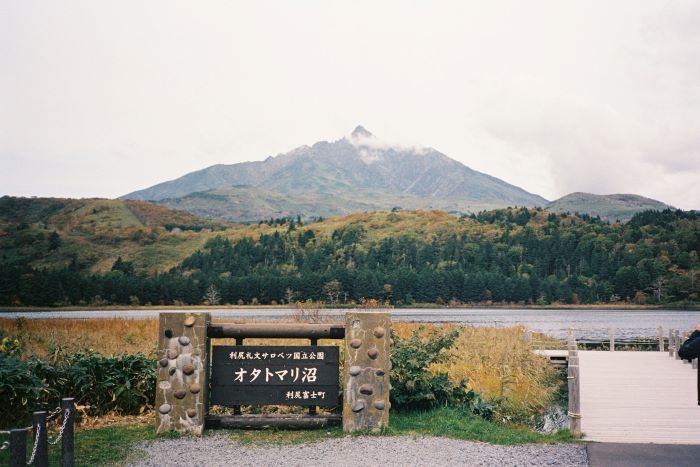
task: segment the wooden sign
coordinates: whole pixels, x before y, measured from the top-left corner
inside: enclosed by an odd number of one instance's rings
[[[224,406],[249,405],[269,405],[334,406],[338,404],[339,381],[339,348],[335,346],[213,346],[212,356],[211,403]]]

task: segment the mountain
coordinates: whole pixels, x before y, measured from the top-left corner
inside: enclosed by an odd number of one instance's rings
[[[546,208],[549,212],[560,213],[568,212],[572,213],[587,214],[593,217],[599,216],[603,220],[613,222],[617,221],[626,222],[636,213],[648,210],[663,210],[672,207],[666,204],[656,200],[632,194],[621,194],[599,195],[579,192],[575,192],[558,199],[548,204]]]
[[[452,212],[471,212],[508,206],[542,206],[547,200],[497,178],[474,170],[431,148],[401,147],[383,143],[362,126],[357,126],[350,136],[331,142],[322,141],[309,146],[301,146],[287,153],[256,162],[249,162],[227,165],[215,165],[122,197],[126,199],[148,200],[183,209],[201,216],[234,220],[250,220],[291,215],[307,217],[339,215],[360,210],[373,211],[398,207],[406,209],[440,209]]]

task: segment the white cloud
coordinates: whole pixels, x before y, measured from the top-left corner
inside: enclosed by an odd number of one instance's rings
[[[354,146],[360,149],[360,153],[361,157],[366,163],[370,163],[379,160],[380,152],[390,149],[400,152],[409,152],[420,155],[424,155],[429,152],[431,148],[415,145],[408,145],[397,142],[393,142],[383,139],[371,134],[352,133],[345,139]]]

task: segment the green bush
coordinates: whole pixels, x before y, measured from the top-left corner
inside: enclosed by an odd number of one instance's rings
[[[451,347],[459,335],[459,331],[442,332],[438,330],[428,331],[421,327],[413,332],[409,338],[403,339],[394,334],[392,336],[395,342],[391,356],[392,365],[391,378],[391,398],[392,408],[399,410],[414,410],[425,409],[441,406],[451,406],[465,408],[488,419],[492,417],[493,407],[483,401],[479,395],[468,388],[466,380],[454,384],[445,373],[436,374],[428,370],[431,364],[446,362],[450,357],[445,351]]]
[[[28,363],[19,360],[4,353],[0,353],[0,398],[3,402],[0,406],[0,428],[6,428],[21,424],[26,424],[29,419],[28,415],[38,407],[37,401],[51,399],[55,397],[54,393]]]
[[[74,397],[77,405],[86,406],[86,413],[90,415],[101,415],[112,412],[123,414],[137,414],[154,404],[156,373],[156,366],[154,360],[141,354],[122,355],[113,357],[105,357],[95,353],[79,353],[73,354],[54,364],[35,358],[23,361],[0,352],[0,398],[3,402],[0,406],[0,427],[20,426],[29,422],[32,412],[36,410],[52,410],[59,406],[61,397]]]

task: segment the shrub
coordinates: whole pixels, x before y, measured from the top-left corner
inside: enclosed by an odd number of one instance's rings
[[[66,384],[63,390],[64,394],[76,396],[76,403],[90,405],[96,415],[111,412],[116,412],[126,414],[136,414],[140,412],[146,407],[154,405],[156,376],[156,365],[153,360],[141,354],[120,355],[113,357],[106,357],[93,353],[80,353],[69,356],[61,366],[61,372],[66,379]]]
[[[487,418],[491,416],[492,408],[481,400],[478,394],[469,389],[465,380],[457,382],[451,381],[447,373],[435,373],[428,370],[431,365],[447,362],[450,358],[446,350],[452,346],[459,334],[459,330],[445,331],[436,330],[428,331],[422,327],[415,330],[404,340],[393,332],[392,336],[395,342],[391,357],[392,364],[391,379],[391,397],[392,407],[398,410],[416,410],[448,405],[467,408],[474,412]]]
[[[59,362],[54,364],[34,357],[24,361],[0,352],[0,400],[4,400],[0,407],[0,427],[18,426],[28,423],[32,412],[36,410],[53,409],[59,406],[61,397],[75,397],[77,405],[86,406],[87,415],[101,415],[112,412],[123,414],[137,414],[154,404],[155,392],[156,366],[153,360],[141,354],[122,355],[111,357],[105,357],[95,353],[78,353],[69,355]]]
[[[5,353],[0,353],[0,398],[3,402],[0,406],[0,428],[7,428],[26,424],[32,411],[38,409],[38,401],[55,398],[55,393],[32,368],[28,363],[19,360]]]

